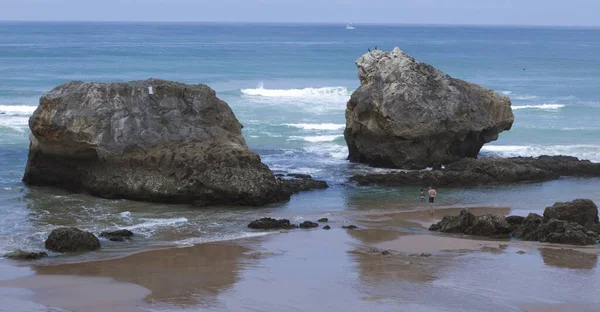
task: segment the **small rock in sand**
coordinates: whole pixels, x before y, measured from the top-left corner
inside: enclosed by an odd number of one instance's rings
[[[386,255],[391,255],[391,252],[387,250],[385,250],[381,252],[381,255],[388,256]]]
[[[526,252],[522,250],[519,250],[518,252],[517,250],[517,254],[525,254]]]
[[[328,218],[322,218],[318,220],[318,222],[323,223],[328,222]]]
[[[421,252],[420,257],[429,257],[433,255],[429,253],[428,253],[422,253]]]
[[[354,225],[349,225],[345,226],[342,226],[343,229],[357,229],[358,227]]]
[[[329,230],[332,228],[328,225],[327,225],[322,228],[325,230]]]

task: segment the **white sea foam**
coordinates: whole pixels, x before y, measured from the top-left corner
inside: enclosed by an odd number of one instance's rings
[[[343,136],[341,135],[322,135],[320,136],[290,136],[290,140],[303,140],[303,141],[316,143],[321,142],[331,142]]]
[[[37,106],[19,105],[0,105],[0,116],[2,115],[15,116],[27,116],[27,117],[33,114],[33,113],[37,108]]]
[[[539,97],[535,95],[525,94],[515,94],[511,91],[500,91],[500,93],[506,96],[509,96],[511,99],[516,100],[531,100],[539,98]]]
[[[349,98],[351,93],[346,87],[339,87],[341,86],[333,87],[307,88],[299,89],[265,89],[262,83],[256,88],[252,89],[241,89],[242,94],[249,96],[272,97],[276,97],[283,98],[287,97],[300,98],[340,98]]]
[[[304,130],[340,130],[345,128],[345,124],[324,123],[320,124],[313,124],[305,123],[291,124],[287,123],[289,124],[282,124],[285,126],[303,129]]]
[[[561,104],[541,104],[539,105],[530,105],[512,106],[513,111],[514,110],[531,109],[553,110],[557,110],[565,107],[565,105]]]
[[[25,132],[25,131],[28,126],[29,117],[9,115],[8,116],[4,115],[0,115],[0,128],[7,128],[20,132]]]
[[[550,145],[544,146],[538,145],[534,146],[524,145],[486,145],[481,150],[482,154],[491,154],[503,157],[531,156],[535,157],[543,155],[549,155],[554,156],[559,155],[574,156],[583,159],[590,160],[594,162],[600,162],[600,145]]]
[[[180,218],[158,219],[148,219],[144,218],[139,220],[145,221],[135,225],[124,227],[125,229],[132,230],[153,230],[160,227],[164,227],[173,226],[184,223],[188,223],[188,219],[184,217],[178,217]]]
[[[339,161],[340,160],[345,160],[348,155],[348,149],[346,145],[337,144],[333,143],[326,143],[322,144],[318,144],[307,146],[302,149],[307,152],[327,156]]]

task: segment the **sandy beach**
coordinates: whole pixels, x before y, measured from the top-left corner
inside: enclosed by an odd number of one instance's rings
[[[355,222],[360,228],[355,230],[340,229],[345,220],[337,219],[329,220],[333,230],[296,230],[255,238],[196,245],[192,247],[151,250],[116,259],[53,265],[36,265],[29,267],[5,260],[0,267],[3,272],[15,272],[11,277],[0,282],[0,296],[12,299],[4,301],[2,311],[28,311],[34,308],[40,311],[110,311],[268,311],[279,310],[302,311],[513,311],[600,311],[598,256],[600,250],[597,246],[582,248],[509,240],[481,240],[465,237],[430,233],[422,226],[436,220],[426,213],[414,211],[382,214],[363,215]],[[508,209],[486,208],[471,208],[475,214],[490,212],[507,213]],[[436,211],[436,216],[458,212],[454,208]]]

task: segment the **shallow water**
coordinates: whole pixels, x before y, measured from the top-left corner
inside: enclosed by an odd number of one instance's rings
[[[395,211],[419,208],[418,189],[412,188],[357,187],[344,183],[351,174],[382,171],[345,161],[347,150],[343,137],[345,103],[358,84],[354,60],[370,48],[390,49],[399,46],[420,60],[428,62],[455,76],[487,86],[511,97],[516,120],[513,129],[501,135],[498,141],[483,148],[482,154],[506,156],[550,154],[566,154],[600,161],[600,101],[595,83],[600,79],[600,29],[484,27],[362,26],[351,32],[335,25],[281,25],[66,23],[0,23],[0,182],[0,254],[17,248],[41,249],[45,238],[54,227],[72,225],[98,233],[103,230],[126,227],[138,234],[134,240],[126,243],[105,242],[102,251],[83,255],[53,258],[44,261],[70,261],[118,255],[158,245],[184,245],[265,234],[249,231],[245,226],[249,220],[266,215],[286,217],[296,221],[330,215],[342,215],[346,220],[371,210]],[[229,103],[244,127],[243,134],[249,145],[275,171],[308,173],[329,183],[330,189],[295,195],[291,201],[259,209],[228,207],[203,208],[99,199],[50,188],[28,188],[20,182],[27,158],[28,138],[27,120],[37,104],[39,96],[59,84],[72,79],[100,81],[123,81],[150,77],[208,84],[217,91],[218,96]],[[443,206],[479,205],[509,207],[517,214],[540,211],[555,202],[584,197],[600,202],[599,179],[562,179],[548,183],[456,189],[439,189],[439,204]]]
[[[531,246],[524,255],[518,254],[519,247],[498,248],[498,242],[482,248],[460,250],[463,239],[450,239],[444,248],[451,251],[432,251],[432,256],[424,257],[392,249],[392,255],[386,256],[366,251],[365,247],[384,241],[392,245],[404,234],[385,230],[366,230],[344,231],[336,227],[330,231],[316,230],[297,231],[255,239],[230,243],[204,244],[189,248],[151,251],[121,259],[56,266],[39,266],[34,269],[40,275],[24,280],[0,282],[0,287],[30,287],[37,284],[36,302],[43,302],[50,306],[69,307],[95,298],[90,292],[75,300],[66,295],[77,277],[61,278],[65,274],[81,276],[80,287],[102,285],[101,293],[110,294],[115,286],[128,296],[129,307],[140,307],[134,311],[273,311],[274,307],[278,310],[301,311],[448,311],[543,311],[547,309],[522,309],[523,305],[563,307],[554,311],[576,311],[578,306],[591,307],[589,312],[600,307],[598,254]],[[124,284],[106,283],[107,277],[122,283],[134,283],[147,289],[150,295]],[[52,304],[44,297],[55,292]],[[412,242],[415,251],[424,247]],[[96,309],[103,307],[99,301]],[[55,287],[63,291],[56,293]]]

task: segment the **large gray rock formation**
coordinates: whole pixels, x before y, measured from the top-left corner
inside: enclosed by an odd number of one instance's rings
[[[514,120],[509,98],[500,95],[489,89],[451,77],[427,64],[418,62],[413,58],[397,48],[388,53],[377,50],[365,54],[356,61],[361,85],[352,95],[347,105],[345,137],[349,150],[349,160],[366,163],[373,166],[395,168],[416,169],[453,162],[466,157],[476,157],[484,144],[496,140],[500,132],[510,129]]]
[[[57,186],[77,191],[84,191],[100,197],[182,203],[248,205],[260,205],[288,199],[290,194],[257,155],[249,150],[241,133],[241,126],[227,103],[217,98],[214,91],[206,85],[190,85],[160,80],[152,79],[125,83],[97,83],[69,82],[54,89],[41,98],[40,105],[28,122],[32,132],[28,162],[23,181],[29,184]]]

